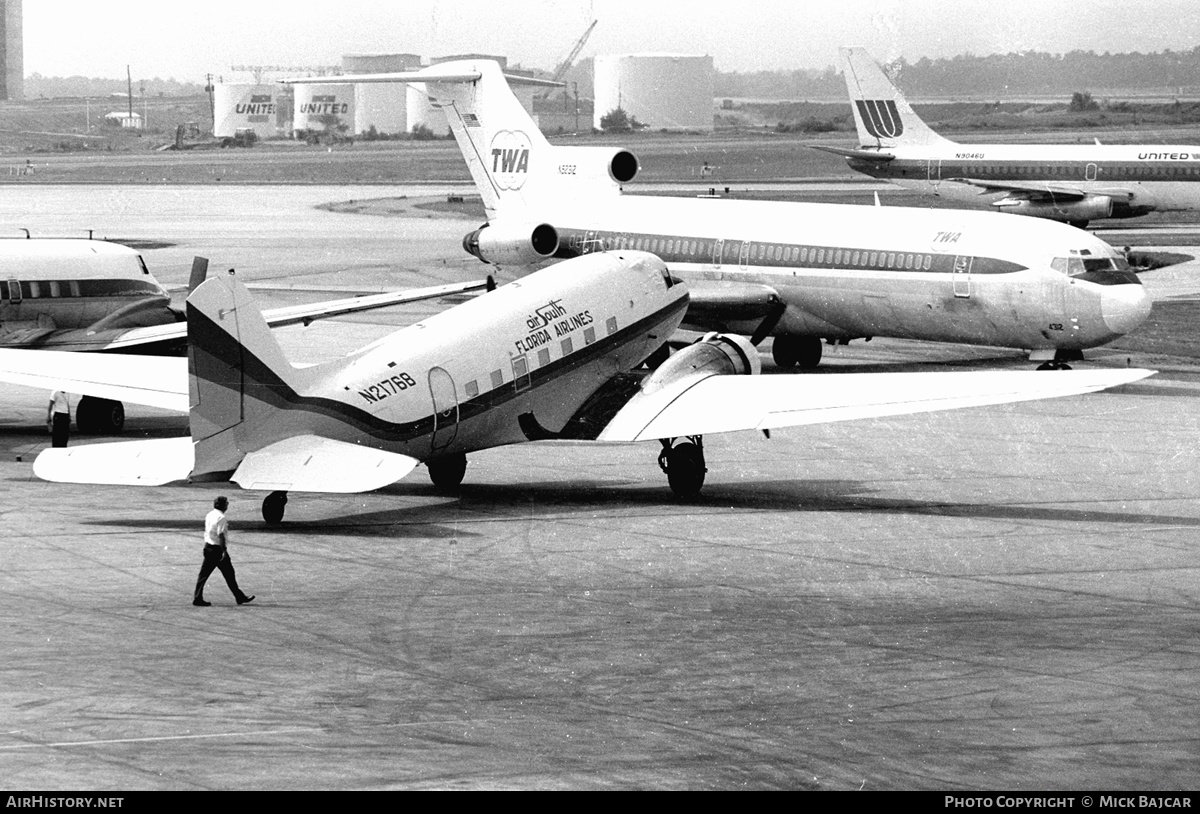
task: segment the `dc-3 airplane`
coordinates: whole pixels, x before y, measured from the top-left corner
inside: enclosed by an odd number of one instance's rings
[[[186,355],[187,340],[184,311],[171,305],[170,292],[152,276],[139,252],[123,245],[96,239],[46,238],[0,239],[0,347],[112,353]],[[482,289],[487,283],[482,280],[403,292],[364,296],[266,311],[267,324],[278,327],[354,312]],[[112,434],[122,431],[126,412],[121,401],[84,395],[76,405],[75,420],[80,432]],[[207,259],[194,259],[189,291],[203,281],[207,272]]]
[[[647,250],[661,257],[675,276],[690,283],[692,302],[684,322],[687,328],[742,333],[757,340],[773,335],[772,356],[779,367],[815,367],[821,358],[822,342],[846,344],[853,339],[881,336],[1027,349],[1031,359],[1053,368],[1134,329],[1150,314],[1151,300],[1121,254],[1094,236],[1062,224],[972,211],[624,195],[621,187],[635,178],[639,161],[625,148],[550,145],[512,93],[498,64],[485,59],[444,62],[415,72],[311,78],[291,82],[405,82],[417,84],[445,114],[483,199],[489,221],[463,239],[466,250],[486,262],[523,272],[546,263],[610,249]]]
[[[1200,208],[1200,145],[1102,145],[1028,144],[1024,145],[962,144],[941,137],[919,118],[879,65],[861,48],[843,48],[844,74],[860,142],[855,149],[813,145],[822,150],[844,156],[854,170],[914,190],[979,205],[989,205],[1000,211],[1052,219],[1083,227],[1095,219],[1135,217],[1156,211],[1194,210]]]
[[[191,436],[46,449],[35,459],[34,474],[49,481],[141,485],[229,480],[247,489],[268,490],[261,510],[267,523],[281,522],[289,492],[366,492],[391,484],[423,461],[437,486],[458,486],[471,451],[526,441],[590,439],[604,442],[659,441],[659,463],[676,495],[696,495],[706,478],[703,434],[782,427],[1079,394],[1141,379],[1152,371],[1134,369],[1071,371],[1051,375],[1030,371],[762,376],[758,353],[746,338],[713,333],[675,353],[652,373],[633,370],[677,329],[690,303],[686,284],[677,281],[656,255],[620,250],[590,254],[534,273],[394,333],[344,358],[304,368],[290,365],[245,287],[231,275],[218,275],[199,286],[187,300],[188,359],[95,356],[81,362],[81,354],[0,350],[0,379],[38,387],[57,387],[188,411]]]

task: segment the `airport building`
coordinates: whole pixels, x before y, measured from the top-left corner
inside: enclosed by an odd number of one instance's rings
[[[408,132],[410,96],[408,87],[402,83],[356,84],[354,94],[354,135],[361,135],[372,131],[380,135],[393,135]],[[348,55],[343,56],[343,72],[349,74],[394,73],[420,69],[422,60],[417,54],[398,53],[400,54]]]
[[[713,96],[714,74],[712,57],[670,54],[598,55],[594,61],[594,126],[599,129],[601,118],[617,108],[623,109],[631,118],[652,129],[712,131],[714,124]]]
[[[22,0],[0,0],[0,67],[0,100],[19,100],[24,98],[23,37],[23,25]]]

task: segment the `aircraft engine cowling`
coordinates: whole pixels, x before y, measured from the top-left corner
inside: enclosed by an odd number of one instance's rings
[[[998,207],[1007,212],[1068,222],[1085,222],[1095,219],[1108,218],[1112,216],[1114,203],[1110,196],[1092,196],[1079,201],[1059,203],[1036,202],[1022,199],[997,202]]]
[[[559,237],[556,229],[549,224],[515,223],[490,222],[464,236],[463,243],[464,249],[484,262],[497,265],[532,265],[553,257],[559,246]]]
[[[610,184],[622,185],[632,180],[637,174],[640,168],[638,160],[634,154],[628,150],[599,147],[580,147],[564,146],[555,148],[553,153],[554,171],[560,178],[571,180],[598,181]]]
[[[701,375],[757,375],[761,373],[761,364],[757,350],[746,337],[728,334],[709,333],[694,343],[674,353],[653,372],[643,383],[641,388],[644,393],[649,393],[681,379]]]

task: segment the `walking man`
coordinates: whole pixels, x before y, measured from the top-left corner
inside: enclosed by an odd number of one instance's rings
[[[56,448],[68,447],[70,424],[70,411],[68,395],[64,391],[56,390],[51,395],[48,407],[47,423],[52,436],[52,446]]]
[[[219,496],[214,500],[213,509],[206,517],[205,522],[203,561],[194,592],[193,606],[210,606],[211,603],[203,599],[203,589],[206,581],[214,569],[219,569],[224,577],[239,606],[254,601],[255,596],[243,593],[238,586],[233,565],[227,551],[228,525],[225,513],[228,507],[227,497]]]

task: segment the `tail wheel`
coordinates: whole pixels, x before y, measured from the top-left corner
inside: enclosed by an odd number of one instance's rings
[[[264,521],[270,525],[278,525],[282,521],[288,499],[286,491],[275,491],[265,498],[262,505],[262,514]]]
[[[440,489],[453,489],[462,484],[467,464],[465,454],[455,454],[431,460],[426,463],[430,478],[433,484]]]
[[[694,442],[689,440],[671,446],[664,440],[664,448],[659,458],[659,464],[666,474],[670,488],[677,498],[692,498],[699,494],[705,479],[706,467],[701,443],[698,438]]]

